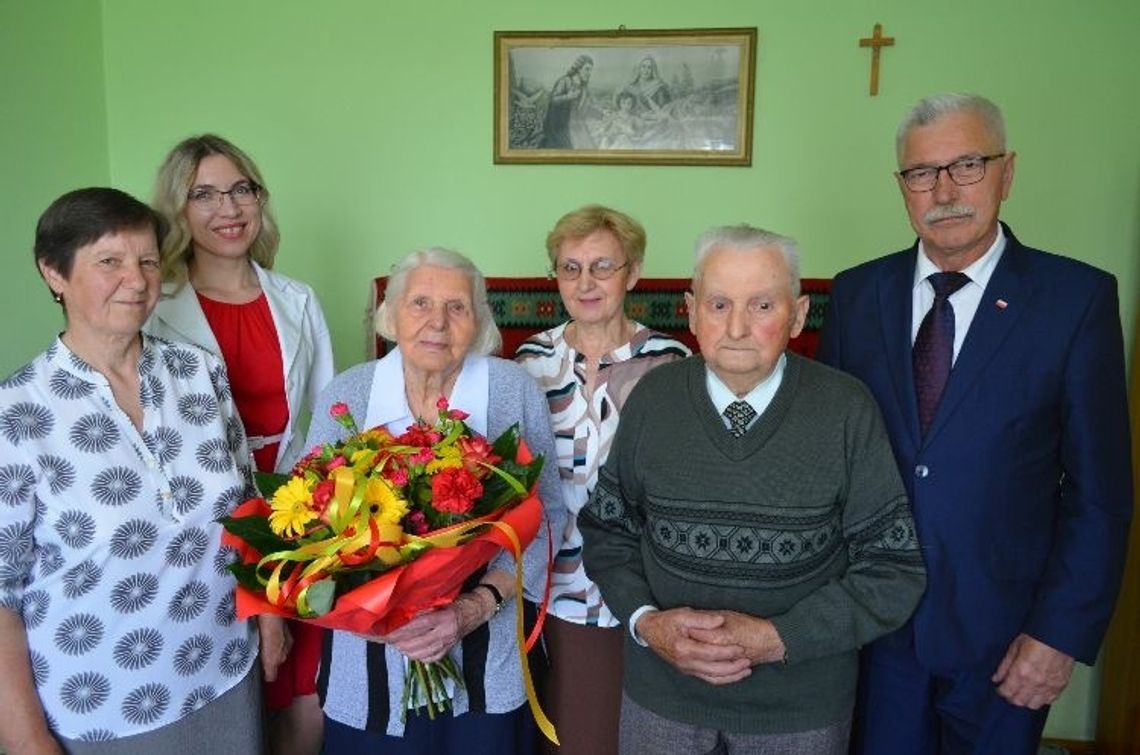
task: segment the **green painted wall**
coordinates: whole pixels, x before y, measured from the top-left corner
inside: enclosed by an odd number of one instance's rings
[[[1054,0],[938,4],[905,0],[830,2],[613,0],[402,3],[331,0],[319,6],[296,0],[202,0],[189,4],[102,0],[106,117],[84,122],[108,137],[107,158],[101,141],[64,144],[98,166],[108,159],[113,184],[147,197],[157,164],[171,144],[191,133],[214,129],[252,152],[267,177],[284,235],[278,269],[312,283],[323,298],[342,368],[362,358],[368,281],[409,249],[428,244],[451,245],[469,254],[491,275],[542,274],[544,233],[561,213],[591,200],[614,204],[641,219],[649,230],[648,275],[686,275],[692,238],[709,225],[747,220],[798,237],[804,246],[804,275],[822,276],[912,241],[892,175],[894,127],[905,110],[923,94],[949,90],[980,90],[1005,107],[1012,146],[1020,155],[1012,199],[1003,214],[1025,242],[1068,253],[1114,272],[1120,280],[1126,330],[1131,334],[1140,287],[1140,53],[1140,5],[1124,0],[1085,4]],[[759,27],[754,166],[749,168],[566,166],[494,166],[491,161],[493,30],[615,28]],[[45,298],[24,261],[35,217],[51,196],[83,181],[68,153],[33,158],[8,139],[2,153],[18,152],[19,184],[34,175],[46,192],[4,214],[3,235],[19,261],[0,285],[0,305],[22,314]],[[54,13],[22,11],[21,74],[2,73],[49,102],[65,91],[70,113],[93,114],[99,97],[98,60],[76,78],[23,59],[41,60],[58,24]],[[1082,670],[1051,715],[1048,731],[1052,736],[1091,738],[1095,722],[1095,676]],[[869,53],[856,45],[879,21],[898,44],[884,52],[881,96],[867,96]],[[50,338],[57,321],[37,321],[0,356],[0,373],[18,365]],[[0,135],[43,132],[52,118],[21,113],[18,125],[0,125]],[[98,51],[99,18],[75,21]],[[87,66],[88,57],[71,51],[65,59]],[[42,162],[56,171],[48,182]]]
[[[69,189],[109,182],[105,90],[103,78],[101,4],[96,0],[0,0],[0,256],[5,273],[0,279],[0,373],[5,375],[40,351],[62,327],[62,316],[36,271],[32,254],[36,218],[55,197]]]

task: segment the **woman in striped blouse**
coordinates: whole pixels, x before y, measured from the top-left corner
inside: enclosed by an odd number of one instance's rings
[[[626,317],[623,299],[639,280],[646,243],[645,231],[635,219],[609,208],[591,204],[563,216],[547,236],[546,247],[570,321],[525,340],[516,353],[516,359],[539,383],[547,397],[553,425],[563,499],[569,513],[552,573],[551,601],[544,635],[551,666],[543,692],[543,703],[556,726],[562,745],[557,755],[608,755],[616,752],[621,693],[623,634],[618,622],[608,610],[596,586],[586,576],[581,559],[582,540],[576,516],[587,501],[612,444],[623,402],[639,379],[654,366],[690,355],[687,346]]]

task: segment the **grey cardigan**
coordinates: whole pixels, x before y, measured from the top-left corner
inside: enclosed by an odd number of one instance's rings
[[[517,422],[530,450],[546,459],[539,483],[539,494],[543,502],[547,524],[523,553],[524,595],[529,601],[540,602],[546,585],[550,549],[557,551],[567,517],[558,482],[557,461],[546,398],[534,380],[518,364],[488,356],[488,436],[493,439]],[[348,632],[332,632],[323,654],[319,686],[325,714],[346,726],[398,736],[403,734],[401,699],[405,675],[404,657],[393,648],[366,641]],[[485,626],[473,632],[450,652],[466,676],[467,688],[455,691],[453,711],[458,714],[473,710],[491,713],[508,713],[526,702],[515,633],[516,606],[511,600]],[[328,409],[335,402],[345,402],[356,419],[366,418],[378,362],[366,362],[339,374],[319,396],[305,447],[338,440],[347,433],[329,416]],[[514,572],[513,558],[501,553],[488,567]],[[476,650],[481,660],[477,665],[470,661]],[[392,385],[390,390],[403,392],[404,385]],[[548,545],[548,531],[556,542]]]

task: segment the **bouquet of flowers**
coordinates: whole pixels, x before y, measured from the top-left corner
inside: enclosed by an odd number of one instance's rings
[[[259,475],[259,487],[270,495],[246,501],[223,521],[225,542],[237,548],[243,559],[230,567],[238,580],[237,609],[239,619],[264,612],[297,618],[325,627],[375,635],[386,635],[423,611],[451,603],[465,580],[503,548],[516,558],[516,600],[521,601],[521,552],[536,534],[542,518],[542,504],[532,495],[544,460],[531,458],[515,425],[492,443],[471,431],[464,421],[468,415],[440,399],[438,421],[432,426],[420,420],[397,437],[381,427],[360,431],[346,404],[334,404],[329,412],[350,434],[344,441],[317,446],[286,475]],[[445,677],[462,687],[462,679],[453,661],[448,657],[432,664],[411,661],[403,698],[433,715],[449,705],[444,689]],[[522,637],[519,611],[520,654],[525,654]],[[527,678],[528,697],[533,689]]]

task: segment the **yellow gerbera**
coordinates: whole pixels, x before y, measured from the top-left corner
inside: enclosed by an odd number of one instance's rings
[[[399,497],[386,481],[377,477],[372,477],[368,481],[363,500],[365,504],[372,508],[372,517],[380,524],[398,524],[407,513],[409,509],[407,501]]]
[[[430,474],[434,474],[442,469],[463,467],[462,450],[456,446],[447,446],[436,450],[437,458],[426,465],[426,471]]]
[[[272,512],[269,517],[269,524],[272,531],[279,536],[298,536],[304,534],[306,524],[316,518],[317,514],[309,506],[312,499],[311,493],[301,478],[291,478],[288,482],[277,490],[271,501]]]
[[[356,470],[363,473],[367,473],[374,466],[373,461],[377,454],[376,450],[365,448],[353,453],[349,459],[349,464]]]

